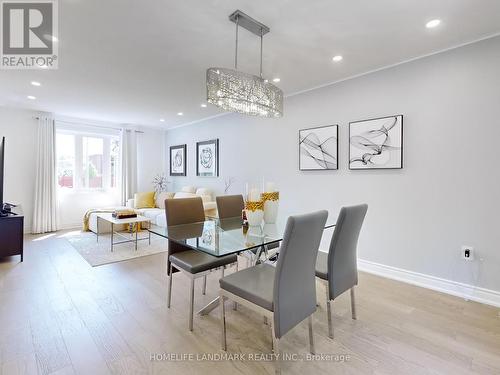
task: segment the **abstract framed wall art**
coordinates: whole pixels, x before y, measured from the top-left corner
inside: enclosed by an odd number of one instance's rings
[[[186,176],[186,172],[187,146],[185,143],[184,145],[170,146],[170,176]]]
[[[403,115],[390,116],[353,122],[349,123],[349,169],[353,170],[366,169],[403,169]]]
[[[210,141],[197,142],[196,146],[197,168],[197,176],[210,177],[217,177],[219,174],[219,139],[209,140]]]
[[[329,125],[325,126],[299,130],[299,170],[303,171],[324,170],[338,170],[338,125]]]

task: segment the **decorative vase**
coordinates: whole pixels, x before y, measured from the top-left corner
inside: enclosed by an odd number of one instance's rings
[[[262,222],[264,217],[264,202],[262,201],[247,201],[246,203],[245,210],[246,216],[249,226],[256,226],[261,225]]]
[[[279,203],[279,194],[278,190],[273,192],[266,192],[261,194],[261,199],[264,203],[264,219],[265,223],[272,224],[276,223],[278,213]]]

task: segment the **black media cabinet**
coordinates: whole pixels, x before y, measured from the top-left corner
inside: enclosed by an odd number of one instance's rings
[[[0,258],[16,255],[21,255],[21,263],[23,260],[23,245],[24,223],[24,217],[21,206],[11,208],[12,212],[6,217],[0,217]]]

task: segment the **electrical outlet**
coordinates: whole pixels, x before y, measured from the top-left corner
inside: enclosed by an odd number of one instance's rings
[[[468,246],[464,245],[462,247],[461,255],[462,259],[469,261],[473,261],[474,259],[474,249],[472,246]]]

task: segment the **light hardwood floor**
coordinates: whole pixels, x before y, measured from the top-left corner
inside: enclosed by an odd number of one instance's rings
[[[194,332],[187,331],[188,292],[189,282],[184,276],[175,274],[171,309],[166,308],[165,253],[94,268],[90,267],[58,232],[50,236],[25,237],[25,263],[19,264],[17,256],[0,264],[0,374],[205,374],[272,374],[274,369],[270,362],[248,361],[150,361],[151,353],[220,353],[220,330],[218,309],[204,317],[195,317]],[[283,374],[319,374],[324,373],[347,374],[500,374],[500,313],[498,309],[397,282],[361,273],[357,291],[358,321],[351,321],[348,293],[334,302],[335,341],[327,338],[324,293],[322,285],[318,284],[318,300],[320,305],[314,317],[314,325],[317,353],[348,355],[346,362],[318,361],[284,362]],[[227,307],[228,353],[271,353],[271,333],[262,318],[243,308],[235,311]],[[307,354],[307,325],[305,321],[282,339],[282,348],[289,353]],[[201,278],[196,288],[195,305],[200,308],[214,297],[218,290],[218,272],[209,277],[206,296],[201,295]]]

